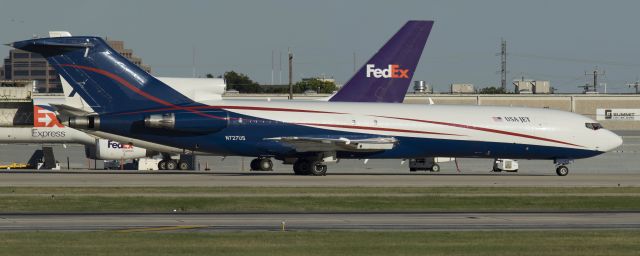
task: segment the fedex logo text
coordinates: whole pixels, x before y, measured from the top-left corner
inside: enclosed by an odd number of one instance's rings
[[[66,132],[64,131],[60,131],[58,130],[56,131],[48,129],[46,130],[32,129],[32,133],[31,134],[33,138],[61,138],[66,136]]]
[[[107,148],[120,149],[133,149],[133,145],[129,144],[124,144],[114,141],[109,140],[107,143]]]
[[[375,64],[366,64],[366,77],[383,78],[404,78],[409,79],[409,69],[400,69],[400,66],[397,64],[390,64],[387,69],[381,69],[375,68]]]

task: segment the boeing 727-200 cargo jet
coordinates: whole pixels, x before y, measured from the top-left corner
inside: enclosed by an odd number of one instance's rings
[[[71,117],[66,122],[72,127],[105,132],[184,149],[220,155],[256,156],[255,165],[271,165],[271,157],[292,164],[295,174],[325,175],[327,168],[326,163],[342,158],[372,159],[383,158],[405,159],[433,156],[528,159],[546,159],[555,161],[557,175],[565,176],[569,170],[566,165],[574,159],[596,156],[620,146],[622,139],[593,120],[578,114],[556,110],[513,107],[435,105],[415,105],[391,103],[372,103],[335,101],[285,101],[217,100],[197,101],[183,95],[147,73],[110,48],[102,38],[86,36],[43,38],[14,42],[12,47],[42,54],[57,71],[92,108],[95,115]],[[362,92],[364,99],[380,95],[396,81],[410,81],[416,66],[409,58],[389,62],[389,58],[375,56],[354,75],[363,77],[362,82],[373,87]],[[398,33],[427,34],[431,29],[433,21],[409,21]],[[424,44],[404,42],[394,46],[419,57]]]

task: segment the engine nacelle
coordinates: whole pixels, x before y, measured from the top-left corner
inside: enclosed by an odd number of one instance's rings
[[[146,128],[162,129],[186,132],[210,133],[219,131],[227,127],[228,123],[228,117],[226,112],[222,111],[209,111],[205,112],[207,116],[198,115],[193,113],[175,113],[153,114],[145,117],[144,121]]]
[[[100,117],[98,116],[71,116],[73,117],[69,117],[68,121],[65,125],[72,128],[79,129],[95,130],[99,130],[100,126]]]
[[[144,122],[146,127],[149,128],[162,129],[166,129],[173,130],[175,127],[176,120],[175,118],[175,114],[171,113],[166,113],[168,114],[157,114],[146,116]]]
[[[134,147],[133,145],[121,143],[115,141],[102,139],[96,139],[96,143],[95,146],[91,145],[85,145],[85,153],[87,157],[92,159],[107,160],[123,160],[141,158],[155,155],[155,153],[139,147]]]

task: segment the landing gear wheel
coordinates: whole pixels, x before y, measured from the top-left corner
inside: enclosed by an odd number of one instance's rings
[[[173,160],[167,160],[166,163],[166,169],[169,170],[176,170],[178,165],[177,161]]]
[[[318,176],[324,176],[326,175],[327,167],[324,163],[323,165],[322,162],[316,161],[307,161],[309,166],[309,172],[311,175]]]
[[[556,172],[558,176],[564,176],[568,175],[569,171],[569,168],[567,166],[561,165],[556,168]]]
[[[179,161],[178,164],[178,169],[181,170],[188,170],[190,166],[188,162],[184,161]]]
[[[165,170],[167,169],[166,164],[167,162],[165,160],[161,160],[158,164],[158,169],[161,170]]]
[[[431,171],[434,172],[439,172],[440,170],[440,166],[438,164],[434,164],[431,168]]]
[[[250,163],[250,169],[253,170],[258,170],[259,168],[259,163],[260,159],[258,158],[253,159]]]
[[[272,171],[273,166],[273,162],[268,158],[263,158],[259,160],[258,164],[259,170],[264,171]]]
[[[306,159],[298,159],[293,165],[293,172],[297,175],[308,175],[313,174],[313,170],[316,162]],[[326,172],[326,166],[325,168],[325,174]],[[322,171],[322,168],[319,170]]]

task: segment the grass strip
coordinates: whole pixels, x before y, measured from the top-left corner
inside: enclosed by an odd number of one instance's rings
[[[507,195],[535,193],[557,195],[582,193],[587,194],[634,193],[640,193],[640,187],[534,187],[297,187],[292,187],[0,187],[0,195],[11,194],[95,194],[103,193],[110,194],[168,193],[199,194],[235,193],[242,194],[289,194],[293,195],[316,194],[346,194],[350,193],[357,194],[380,193],[409,194],[421,193],[428,194],[503,194]]]
[[[550,196],[546,197],[534,196],[522,196],[518,197],[506,196],[463,196],[459,197],[431,195],[398,197],[392,196],[360,196],[354,197],[344,196],[336,197],[328,196],[324,197],[308,196],[273,197],[254,197],[250,196],[238,197],[185,197],[123,196],[119,197],[109,196],[100,196],[62,195],[60,196],[0,196],[0,212],[70,212],[172,212],[176,210],[183,212],[246,212],[250,211],[269,212],[281,212],[285,211],[298,212],[364,212],[411,211],[591,211],[614,210],[640,210],[640,196]]]
[[[493,231],[421,232],[352,232],[338,231],[300,232],[231,232],[209,233],[187,232],[160,233],[156,232],[138,233],[94,232],[28,232],[0,233],[0,246],[3,255],[45,255],[49,256],[66,255],[141,255],[257,255],[299,256],[312,255],[464,255],[560,255],[564,256],[579,255],[637,255],[640,250],[640,231],[604,231]]]
[[[630,187],[615,188],[607,187],[581,188],[502,188],[480,187],[398,188],[359,187],[345,188],[287,187],[100,187],[0,187],[0,213],[21,212],[171,212],[175,210],[187,212],[245,212],[249,211],[280,212],[286,211],[299,212],[335,211],[339,212],[388,211],[565,211],[640,210],[640,188]]]

